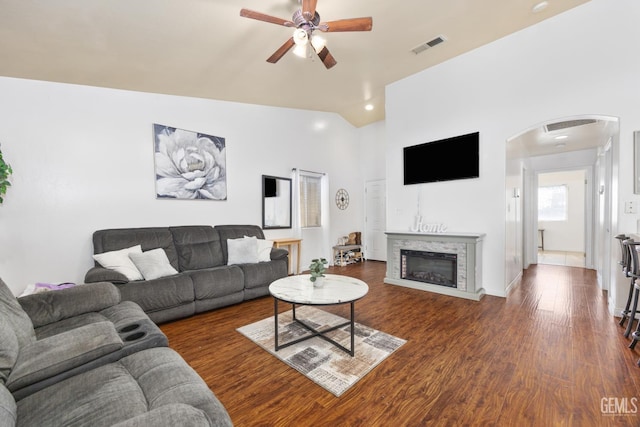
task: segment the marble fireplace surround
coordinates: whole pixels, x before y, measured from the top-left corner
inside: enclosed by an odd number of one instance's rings
[[[427,291],[479,301],[485,293],[482,284],[482,243],[485,233],[448,233],[389,232],[385,233],[387,237],[387,269],[384,283],[398,285]],[[457,257],[457,287],[455,288],[401,278],[401,262],[400,253],[401,249],[447,253],[455,253]]]

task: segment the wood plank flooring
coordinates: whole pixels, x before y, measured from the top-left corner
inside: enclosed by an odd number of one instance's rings
[[[616,319],[608,314],[605,294],[598,290],[594,271],[580,268],[549,265],[532,266],[524,275],[521,284],[506,298],[486,296],[477,302],[384,284],[385,263],[368,261],[344,267],[330,268],[329,272],[357,277],[370,284],[370,293],[356,304],[356,321],[405,339],[407,343],[338,399],[242,336],[236,328],[273,315],[273,298],[266,297],[161,325],[171,344],[204,379],[225,406],[236,426],[462,426],[640,426],[640,414],[623,412],[625,402],[627,412],[640,412],[640,368],[635,364],[640,355],[640,346],[631,351]],[[329,311],[348,317],[347,307],[327,307]]]

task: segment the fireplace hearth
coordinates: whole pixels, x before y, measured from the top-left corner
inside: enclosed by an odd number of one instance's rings
[[[443,286],[457,288],[457,254],[434,252],[430,251],[412,250],[403,250],[400,251],[401,269],[401,279],[411,280]]]

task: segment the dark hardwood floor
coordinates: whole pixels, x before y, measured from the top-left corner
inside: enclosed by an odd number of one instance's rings
[[[594,270],[548,265],[532,266],[524,275],[521,283],[506,299],[488,296],[477,302],[384,284],[385,262],[366,261],[352,266],[331,268],[328,272],[358,277],[370,285],[370,293],[356,304],[356,321],[405,339],[407,343],[338,398],[278,360],[237,332],[236,328],[273,315],[273,298],[266,297],[162,325],[170,343],[204,379],[225,406],[236,426],[422,426],[426,425],[573,426],[640,425],[640,403],[640,368],[636,365],[640,349],[630,350],[621,328],[607,310],[606,297],[597,287]],[[347,306],[326,308],[348,318]]]

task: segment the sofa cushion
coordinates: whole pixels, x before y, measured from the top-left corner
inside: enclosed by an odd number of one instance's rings
[[[178,257],[179,271],[196,270],[220,266],[225,264],[219,234],[212,226],[181,226],[179,227],[170,227]]]
[[[6,322],[13,330],[20,346],[35,341],[35,333],[32,321],[27,314],[22,308],[11,291],[2,279],[0,279],[0,312],[4,314],[4,319]]]
[[[227,264],[230,265],[250,263],[258,263],[258,257],[257,244],[255,239],[247,238],[239,238],[237,239],[227,239],[227,245],[228,257]]]
[[[5,384],[17,360],[19,349],[17,338],[12,328],[4,327],[5,321],[1,312],[0,313],[0,325],[4,325],[0,329],[0,384]]]
[[[205,413],[213,426],[228,426],[232,424],[227,412],[200,377],[186,363],[177,353],[167,347],[141,351],[118,361],[75,376],[46,388],[19,401],[17,405],[18,419],[22,425],[41,425],[45,420],[48,425],[65,425],[110,426],[131,419],[167,405],[183,404],[191,406]],[[132,424],[135,425],[179,425],[166,422],[159,424]]]
[[[130,282],[126,284],[117,285],[120,290],[123,300],[132,301],[136,303],[147,313],[168,308],[177,306],[194,301],[194,297],[193,284],[190,277],[184,274],[171,276],[148,281],[142,281]]]
[[[37,340],[39,340],[89,324],[101,322],[109,320],[100,313],[96,312],[88,313],[64,319],[35,328]]]
[[[36,329],[47,324],[58,322],[64,319],[71,318],[88,313],[93,313],[118,304],[121,300],[120,292],[113,284],[105,282],[83,285],[54,292],[49,292],[29,295],[18,299],[19,304],[28,315]]]
[[[172,267],[163,248],[152,249],[139,254],[133,253],[128,254],[130,258],[141,273],[145,280],[151,280],[159,278],[178,274],[178,271]]]
[[[142,253],[141,245],[136,245],[131,247],[118,250],[101,253],[93,255],[93,259],[106,269],[113,270],[124,275],[129,281],[142,280],[143,276],[128,255],[131,254]]]
[[[189,276],[192,278],[196,300],[203,300],[223,297],[232,294],[243,291],[244,287],[244,279],[242,271],[239,266],[224,266],[215,268],[202,270],[196,270],[188,272]]]
[[[168,227],[148,227],[146,228],[133,228],[113,229],[99,230],[93,233],[93,237],[94,253],[96,254],[123,249],[137,245],[141,245],[142,251],[147,251],[153,249],[160,248],[164,249],[171,264],[176,269],[178,269],[178,263],[176,250],[173,241],[173,237]]]
[[[16,425],[17,421],[17,408],[15,400],[11,394],[4,385],[0,384],[0,427],[12,427]]]
[[[45,339],[39,340],[21,347],[14,367],[6,383],[8,388],[14,391],[36,383],[92,361],[102,356],[119,350],[123,347],[123,343],[111,322],[99,322],[74,329]]]
[[[271,261],[267,263],[249,264],[244,264],[240,265],[244,275],[244,284],[247,289],[267,286],[277,279],[287,276],[287,263],[282,260],[277,261]]]

